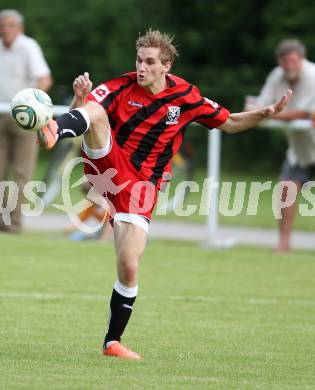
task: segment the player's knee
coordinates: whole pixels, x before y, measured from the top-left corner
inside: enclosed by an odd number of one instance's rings
[[[99,104],[95,102],[91,101],[87,102],[84,106],[84,108],[88,113],[90,120],[91,127],[97,127],[97,125],[102,124],[102,125],[110,123],[108,121],[108,119],[107,114],[104,108]]]
[[[119,269],[120,269],[120,273],[123,278],[126,282],[131,282],[136,278],[138,271],[138,263],[136,262],[123,262],[122,264],[121,262]]]

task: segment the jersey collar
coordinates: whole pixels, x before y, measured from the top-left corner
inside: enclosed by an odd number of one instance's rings
[[[163,90],[157,94],[153,94],[149,93],[146,89],[142,87],[137,83],[138,88],[139,88],[144,95],[152,100],[153,100],[166,96],[170,93],[173,92],[173,89],[176,85],[176,83],[171,76],[171,74],[166,74],[166,77],[168,86]]]

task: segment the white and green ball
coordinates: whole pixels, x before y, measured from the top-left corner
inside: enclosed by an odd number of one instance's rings
[[[18,126],[26,130],[37,130],[43,127],[45,127],[53,115],[53,105],[51,100],[49,96],[43,91],[38,89],[32,88],[24,89],[15,95],[11,102],[11,116]]]

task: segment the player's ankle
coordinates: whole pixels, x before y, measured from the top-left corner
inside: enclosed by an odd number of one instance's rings
[[[108,341],[104,343],[103,348],[106,349],[110,347],[110,345],[115,344],[113,343],[117,343],[120,341],[116,340],[110,340],[112,341]]]

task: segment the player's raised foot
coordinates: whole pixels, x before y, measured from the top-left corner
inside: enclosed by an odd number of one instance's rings
[[[40,146],[47,149],[51,149],[56,143],[58,138],[58,126],[56,121],[52,120],[50,120],[47,125],[47,126],[41,129],[37,130],[37,134],[38,142]]]
[[[113,341],[108,347],[103,349],[103,354],[107,356],[117,357],[120,358],[134,360],[140,360],[141,358],[137,353],[130,350],[117,341]]]

